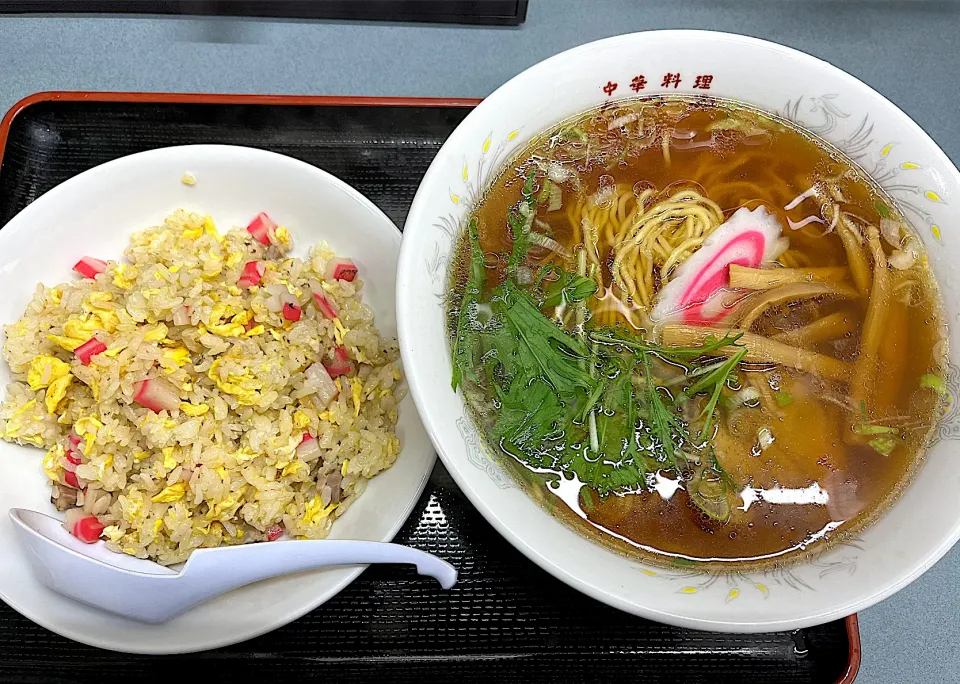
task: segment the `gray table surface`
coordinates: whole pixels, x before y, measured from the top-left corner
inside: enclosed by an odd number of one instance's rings
[[[218,19],[0,17],[0,113],[24,96],[43,89],[483,97],[516,73],[553,54],[583,42],[632,31],[666,28],[701,28],[743,33],[783,43],[816,55],[852,73],[887,96],[929,132],[955,162],[960,162],[960,45],[960,2],[915,0],[530,0],[528,20],[521,28],[494,28]],[[960,621],[953,603],[960,574],[960,550],[955,549],[918,581],[885,602],[860,614],[863,654],[859,683],[960,682],[960,654],[952,647],[960,638]]]

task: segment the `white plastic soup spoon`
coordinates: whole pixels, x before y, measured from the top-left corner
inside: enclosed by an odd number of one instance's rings
[[[179,571],[107,549],[103,542],[85,544],[67,532],[58,519],[35,511],[13,508],[9,513],[35,573],[42,583],[55,591],[87,604],[146,623],[162,623],[209,599],[231,590],[263,579],[321,567],[378,563],[407,563],[416,565],[419,574],[433,577],[447,590],[456,583],[457,573],[453,566],[431,554],[398,544],[364,541],[336,540],[306,540],[250,544],[228,547],[195,550]]]

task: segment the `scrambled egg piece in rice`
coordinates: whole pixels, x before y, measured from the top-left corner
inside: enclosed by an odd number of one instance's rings
[[[22,319],[6,328],[3,356],[15,377],[0,408],[0,438],[46,449],[41,465],[53,488],[53,500],[61,510],[78,508],[104,525],[102,537],[113,550],[167,564],[182,562],[196,548],[274,539],[282,533],[298,538],[323,538],[372,477],[393,464],[401,447],[395,435],[400,375],[396,342],[381,338],[361,297],[362,282],[325,279],[326,266],[335,255],[321,243],[305,259],[287,258],[293,240],[289,229],[264,223],[259,232],[239,228],[220,234],[211,218],[178,211],[162,224],[133,234],[124,263],[109,262],[93,275],[51,289],[40,284]],[[312,293],[319,292],[337,317],[327,318]]]

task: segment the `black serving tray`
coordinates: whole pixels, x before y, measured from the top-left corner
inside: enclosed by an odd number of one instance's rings
[[[40,682],[255,681],[275,674],[280,682],[388,682],[525,683],[674,682],[716,684],[723,682],[853,682],[860,658],[856,617],[794,632],[746,635],[699,632],[656,624],[609,608],[567,587],[524,558],[484,521],[438,462],[423,495],[396,541],[432,552],[456,565],[460,582],[448,593],[403,567],[373,567],[331,601],[288,626],[242,644],[198,654],[162,657],[125,655],[88,647],[54,635],[0,603],[0,682]],[[156,147],[195,143],[227,143],[264,148],[295,157],[322,168],[358,188],[402,227],[418,184],[439,147],[476,101],[85,93],[41,93],[18,103],[0,125],[0,225],[59,182],[111,159]]]

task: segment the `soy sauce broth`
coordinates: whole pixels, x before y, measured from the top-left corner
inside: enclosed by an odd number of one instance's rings
[[[657,563],[697,563],[727,571],[792,562],[842,539],[871,522],[891,504],[920,463],[925,442],[941,410],[938,379],[943,377],[946,333],[937,289],[923,253],[908,269],[891,269],[882,298],[886,334],[870,361],[876,378],[868,401],[854,405],[849,386],[773,364],[741,364],[715,413],[718,427],[708,446],[735,487],[738,504],[722,522],[706,514],[691,501],[689,473],[664,467],[648,474],[642,487],[602,495],[562,473],[528,467],[490,433],[499,405],[496,393],[472,386],[464,395],[490,450],[542,505],[578,531],[621,552]],[[514,243],[507,216],[522,201],[524,183],[533,173],[537,192],[548,197],[535,205],[534,230],[550,237],[556,247],[534,246],[525,264],[532,274],[545,263],[575,269],[573,256],[580,247],[579,210],[606,203],[602,210],[616,215],[616,201],[630,205],[630,195],[652,187],[664,196],[677,188],[693,188],[720,206],[726,218],[739,208],[763,206],[776,216],[791,245],[782,259],[799,268],[850,267],[848,253],[833,220],[842,213],[864,229],[894,220],[908,226],[892,202],[862,170],[814,136],[750,108],[709,98],[651,98],[588,112],[545,133],[507,164],[475,211],[488,293],[505,279],[507,257]],[[857,367],[870,297],[838,299],[823,296],[771,307],[749,329],[767,338],[783,338],[825,318],[845,332],[803,346]],[[657,340],[658,331],[640,307],[618,290],[611,271],[614,247],[599,240],[596,249],[598,292],[586,302],[592,314],[583,326],[589,331],[605,316],[637,339]],[[470,264],[471,242],[465,234],[458,244],[450,273],[449,321],[453,339]],[[762,398],[737,406],[736,398],[744,387],[756,387]],[[546,184],[560,187],[560,196],[550,197]],[[899,248],[883,242],[888,260]]]

